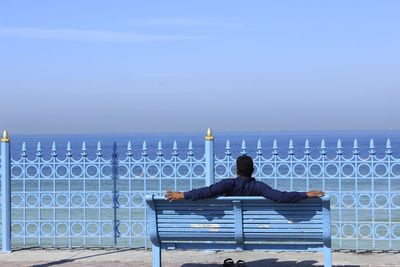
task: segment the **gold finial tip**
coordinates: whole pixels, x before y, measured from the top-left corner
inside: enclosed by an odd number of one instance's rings
[[[8,133],[6,130],[4,130],[3,135],[3,136],[0,140],[2,142],[9,142],[10,141]]]
[[[207,131],[205,138],[205,140],[212,141],[210,140],[214,140],[214,137],[213,137],[211,128],[208,128]]]

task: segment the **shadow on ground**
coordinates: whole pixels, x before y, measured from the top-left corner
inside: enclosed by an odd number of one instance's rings
[[[270,259],[266,259],[247,262],[247,267],[270,267],[268,266],[277,267],[319,267],[324,265],[317,264],[318,262],[314,260],[296,261],[278,261],[280,260],[276,258],[272,258]],[[222,267],[222,263],[220,264],[201,264],[187,263],[189,264],[184,264],[180,266],[182,267]],[[340,265],[340,267],[360,267],[360,265]],[[335,267],[335,265],[332,266]]]
[[[120,252],[129,250],[131,249],[127,249],[123,250],[113,251],[97,254],[87,256],[79,257],[64,259],[59,260],[41,264],[31,265],[31,267],[48,267],[66,264],[66,263],[70,263],[75,261],[84,259],[96,257],[106,255],[118,253],[120,253]]]

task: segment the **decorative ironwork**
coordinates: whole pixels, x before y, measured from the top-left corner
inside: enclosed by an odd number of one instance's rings
[[[80,153],[74,154],[70,143],[67,144],[66,154],[60,157],[54,142],[49,157],[43,153],[41,143],[37,144],[34,159],[29,159],[25,143],[23,143],[20,156],[16,159],[11,159],[11,168],[12,242],[13,246],[48,246],[52,247],[105,246],[148,247],[147,213],[144,196],[150,193],[162,195],[166,189],[179,190],[188,190],[211,183],[215,177],[216,181],[236,175],[235,159],[232,154],[230,141],[226,140],[226,148],[223,157],[213,156],[213,139],[207,139],[205,144],[207,153],[196,159],[192,142],[188,142],[187,153],[178,153],[178,144],[174,141],[171,155],[165,155],[161,141],[158,144],[154,156],[149,155],[146,142],[143,142],[140,157],[135,157],[131,142],[128,143],[124,153],[114,145],[112,155],[108,158],[103,155],[102,143],[98,142],[95,157],[91,158],[87,151],[86,143],[82,144]],[[264,152],[261,140],[257,142],[254,159],[255,169],[254,176],[275,188],[288,191],[294,190],[303,191],[314,189],[322,189],[331,195],[333,249],[368,250],[400,250],[400,159],[393,156],[391,141],[387,139],[385,153],[381,156],[376,153],[374,141],[370,141],[368,156],[361,156],[358,141],[355,139],[350,155],[344,154],[341,139],[337,142],[335,156],[328,156],[325,141],[321,141],[318,156],[311,153],[310,143],[307,139],[304,144],[304,153],[296,154],[293,140],[289,141],[287,152],[283,155],[279,152],[278,143],[274,140],[272,146],[272,152],[269,156]],[[240,154],[249,153],[244,140],[240,148]],[[210,130],[206,135],[213,137]]]
[[[306,140],[303,155],[295,156],[293,141],[290,140],[287,156],[280,156],[278,152],[278,145],[275,139],[273,143],[272,155],[265,157],[262,151],[261,140],[257,142],[256,156],[254,160],[255,168],[254,177],[263,181],[273,187],[281,190],[290,191],[294,190],[301,191],[316,189],[321,189],[331,194],[332,216],[332,232],[333,248],[338,249],[361,250],[400,250],[400,159],[392,157],[391,143],[388,138],[384,157],[376,157],[374,141],[370,140],[369,154],[365,159],[359,155],[358,140],[354,141],[352,154],[349,158],[343,155],[342,141],[338,139],[335,157],[329,158],[326,154],[325,140],[321,140],[320,155],[316,157],[310,156],[310,142]],[[236,174],[235,160],[232,156],[229,142],[228,140],[224,158],[215,158],[215,170],[216,180],[232,177]],[[246,153],[245,142],[242,142],[241,155]]]

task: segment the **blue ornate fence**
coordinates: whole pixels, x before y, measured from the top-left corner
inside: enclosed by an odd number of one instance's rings
[[[5,154],[9,153],[9,142],[2,142],[2,211],[7,211],[7,202],[11,205],[11,218],[6,218],[7,214],[3,212],[2,226],[11,221],[12,247],[31,246],[54,247],[84,247],[101,246],[148,247],[147,218],[144,196],[149,193],[163,194],[166,189],[187,190],[209,184],[222,179],[235,176],[235,157],[233,159],[229,140],[226,144],[225,156],[214,155],[214,142],[210,131],[205,140],[205,154],[200,158],[195,157],[191,141],[186,155],[179,155],[176,143],[174,143],[171,156],[164,156],[161,141],[158,145],[156,155],[149,155],[144,141],[140,157],[134,157],[130,142],[125,151],[121,152],[114,143],[112,156],[104,156],[99,142],[94,158],[88,155],[84,142],[79,156],[74,156],[68,143],[66,155],[59,157],[54,143],[50,156],[43,155],[40,143],[38,144],[35,158],[29,159],[25,145],[23,145],[20,157],[11,159],[9,165]],[[332,232],[333,248],[338,249],[363,250],[400,250],[400,159],[393,156],[390,140],[387,141],[384,155],[377,157],[372,139],[368,153],[365,157],[360,156],[357,140],[355,139],[351,156],[344,156],[342,145],[339,139],[334,156],[329,157],[323,140],[318,155],[311,155],[309,142],[306,141],[302,155],[295,155],[292,140],[289,144],[288,153],[282,156],[278,153],[277,141],[273,143],[272,155],[265,156],[259,140],[256,151],[254,176],[276,188],[283,190],[299,190],[322,189],[332,195]],[[11,197],[9,202],[4,195],[4,183],[8,178],[11,182]],[[7,251],[7,232],[2,228],[3,251]],[[243,140],[240,154],[247,154],[246,145]]]

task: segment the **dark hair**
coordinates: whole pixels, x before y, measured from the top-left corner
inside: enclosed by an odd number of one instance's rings
[[[254,170],[253,163],[253,161],[251,157],[244,155],[243,156],[239,156],[236,161],[236,166],[238,174],[238,175],[246,177],[251,177]]]

